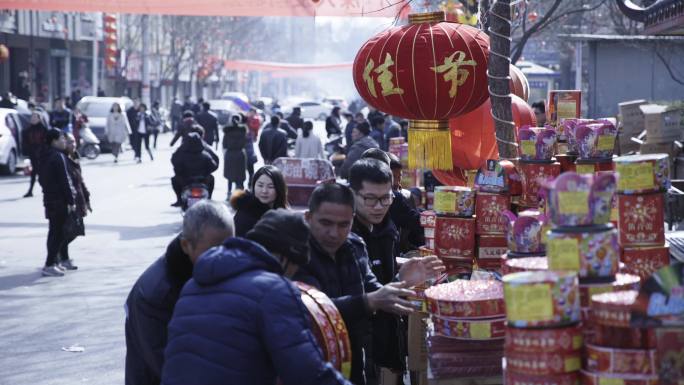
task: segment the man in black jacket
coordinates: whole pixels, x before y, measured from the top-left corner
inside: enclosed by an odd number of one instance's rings
[[[287,157],[287,135],[285,131],[279,128],[280,124],[280,118],[277,116],[271,116],[271,124],[262,131],[259,143],[259,149],[264,160],[265,164],[272,164],[274,160],[280,157]]]
[[[311,261],[300,269],[293,279],[307,283],[320,289],[330,297],[340,311],[349,331],[352,348],[352,372],[351,379],[354,384],[361,385],[366,383],[366,368],[364,362],[364,346],[368,346],[370,320],[373,313],[379,310],[400,314],[407,314],[412,311],[410,303],[400,297],[412,294],[408,287],[421,283],[432,274],[435,258],[420,258],[406,265],[402,270],[399,278],[406,282],[393,282],[383,286],[378,281],[370,269],[365,244],[361,238],[350,232],[353,223],[355,202],[354,193],[347,187],[336,183],[319,185],[312,194],[309,203],[309,209],[305,215],[311,231]]]
[[[175,175],[171,180],[173,189],[177,197],[177,202],[171,205],[174,207],[180,205],[180,196],[182,189],[194,180],[201,180],[207,184],[210,200],[212,195],[214,186],[214,179],[211,174],[218,168],[219,162],[218,155],[203,141],[198,133],[192,132],[186,136],[181,145],[173,154],[171,160],[174,170]]]
[[[69,123],[73,123],[73,118],[71,110],[65,107],[63,98],[59,97],[54,100],[54,109],[50,113],[50,127],[59,129],[63,131],[68,130]]]
[[[126,319],[125,328],[127,352],[125,366],[125,385],[147,385],[160,384],[165,349],[167,342],[167,326],[171,318],[182,287],[192,277],[193,265],[202,253],[211,248],[220,245],[225,239],[233,236],[233,224],[230,214],[225,205],[211,201],[202,201],[194,205],[185,213],[182,232],[168,246],[164,255],[158,259],[142,274],[133,287],[126,301]]]
[[[291,114],[288,116],[287,120],[291,127],[296,130],[304,128],[303,127],[304,121],[301,116],[301,107],[294,107]]]
[[[76,211],[76,191],[67,167],[67,160],[64,154],[66,147],[66,139],[63,132],[58,129],[49,129],[46,135],[47,146],[41,155],[39,181],[43,191],[43,200],[46,217],[49,221],[49,229],[47,239],[47,256],[45,265],[42,271],[42,276],[63,276],[65,271],[58,263],[58,252],[68,256],[67,248],[68,243],[64,235],[64,227],[69,213]]]
[[[418,263],[414,258],[399,270],[396,261],[399,238],[399,232],[388,213],[394,198],[392,187],[393,176],[388,163],[372,158],[365,158],[353,163],[349,173],[349,184],[354,193],[356,209],[352,232],[364,239],[367,248],[372,270],[380,283],[385,284],[392,282],[398,274],[405,277],[407,267]],[[371,357],[375,365],[399,374],[405,369],[406,341],[405,329],[400,318],[393,314],[378,312],[373,318],[373,340]],[[428,269],[435,272],[443,270],[444,266],[434,257],[429,259]]]
[[[210,146],[212,146],[214,142],[219,142],[218,125],[218,120],[216,116],[210,111],[211,106],[209,102],[204,102],[202,105],[203,110],[195,118],[198,124],[202,126],[204,130],[204,141]]]

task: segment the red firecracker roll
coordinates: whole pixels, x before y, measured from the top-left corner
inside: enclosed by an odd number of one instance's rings
[[[431,287],[425,291],[429,310],[432,315],[447,317],[467,318],[471,319],[501,317],[505,314],[503,287],[501,283],[493,280],[489,281],[479,280],[474,281],[468,280],[456,280],[456,281]]]

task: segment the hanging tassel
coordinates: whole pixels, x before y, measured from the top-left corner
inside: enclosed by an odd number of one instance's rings
[[[451,133],[448,127],[448,121],[412,121],[409,122],[408,138],[409,150],[409,169],[452,170],[453,164],[451,146]]]

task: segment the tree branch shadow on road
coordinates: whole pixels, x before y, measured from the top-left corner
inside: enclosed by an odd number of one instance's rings
[[[23,286],[30,286],[39,285],[47,283],[45,280],[39,281],[42,277],[40,270],[37,270],[31,273],[18,274],[7,276],[0,276],[0,291],[5,291],[9,290]]]
[[[114,225],[86,224],[85,227],[87,237],[88,231],[119,232],[119,240],[124,241],[139,240],[149,238],[154,238],[174,235],[182,230],[182,223],[179,221],[170,223],[160,224],[149,226],[120,226]],[[47,223],[26,223],[12,222],[0,222],[0,228],[43,228],[47,231]]]
[[[0,199],[0,203],[8,202],[12,202],[17,201],[24,199],[22,196],[19,196],[19,197],[3,199]]]

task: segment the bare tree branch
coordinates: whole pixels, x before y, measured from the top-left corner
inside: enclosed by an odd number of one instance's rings
[[[660,60],[668,72],[671,78],[676,82],[682,85],[684,85],[684,79],[681,79],[675,74],[673,69],[670,63],[658,49],[657,46],[654,50],[656,55]]]
[[[540,26],[544,24],[553,14],[556,10],[561,4],[563,0],[554,0],[553,4],[540,21],[531,26],[529,30],[525,31],[520,40],[516,45],[512,56],[511,57],[511,61],[514,65],[518,61],[522,53],[524,46],[531,36],[539,30]]]

